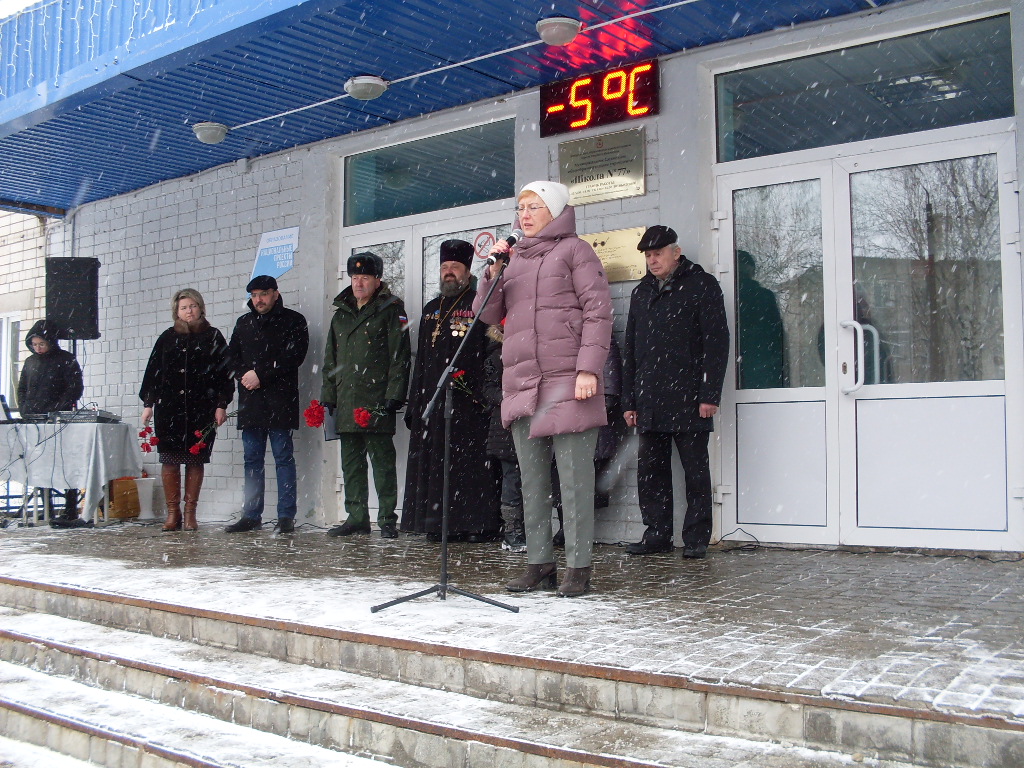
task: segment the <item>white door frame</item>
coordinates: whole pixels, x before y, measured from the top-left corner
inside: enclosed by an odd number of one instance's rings
[[[453,212],[435,212],[374,223],[346,229],[343,233],[339,252],[338,283],[337,292],[341,292],[351,282],[346,270],[348,255],[387,242],[404,242],[405,268],[404,302],[409,322],[410,341],[414,355],[417,348],[419,321],[423,311],[424,262],[423,243],[425,238],[448,233],[490,228],[512,223],[514,200],[509,199],[460,208]],[[406,466],[405,458],[408,454],[409,435],[402,419],[398,419],[395,441],[398,474],[399,512],[403,508]],[[339,452],[334,451],[334,471],[338,481],[337,489],[343,489]],[[372,511],[379,507],[371,472],[369,505]],[[484,268],[482,262],[475,272]]]
[[[819,178],[822,197],[823,284],[825,307],[825,387],[736,391],[734,331],[721,420],[722,476],[719,497],[722,504],[722,537],[743,541],[745,532],[760,540],[804,544],[852,544],[990,550],[1024,550],[1024,524],[1021,499],[1024,494],[1024,435],[1012,426],[1024,423],[1024,366],[1022,282],[1016,185],[1014,134],[990,124],[952,128],[941,141],[942,132],[928,132],[915,144],[908,136],[799,153],[800,163],[760,157],[756,163],[733,163],[716,167],[717,216],[726,215],[718,234],[718,259],[731,327],[735,330],[733,191]],[[853,283],[850,195],[850,174],[981,154],[995,154],[998,164],[1002,270],[1005,381],[906,384],[865,386],[859,397],[935,397],[945,394],[1005,396],[1008,526],[1005,532],[948,531],[924,534],[918,529],[857,529],[856,397],[840,393],[854,381],[854,332],[840,328],[842,306],[849,307]],[[746,403],[811,401],[822,396],[825,402],[827,491],[823,526],[798,526],[737,524],[737,409]],[[796,468],[789,480],[800,482],[800,471]]]

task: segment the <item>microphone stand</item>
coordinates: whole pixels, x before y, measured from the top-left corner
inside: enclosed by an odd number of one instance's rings
[[[453,412],[453,391],[450,384],[458,362],[473,332],[473,328],[464,336],[449,364],[442,373],[436,386],[435,392],[423,412],[422,421],[427,423],[443,391],[445,392],[444,409],[445,428],[444,433],[441,544],[441,569],[439,582],[429,588],[370,607],[371,614],[387,608],[431,594],[437,594],[441,600],[445,600],[450,592],[517,613],[519,608],[459,588],[449,584],[448,571],[448,534],[450,507],[450,467],[451,423]],[[500,269],[494,278],[477,315],[485,309],[508,263],[504,259]]]

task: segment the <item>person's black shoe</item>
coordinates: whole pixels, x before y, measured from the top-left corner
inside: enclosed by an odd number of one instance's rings
[[[50,521],[51,528],[63,529],[84,528],[93,527],[93,523],[79,518],[53,517]]]
[[[648,531],[644,533],[641,541],[627,545],[626,549],[628,554],[633,555],[643,555],[660,553],[673,551],[673,544],[670,537],[666,537],[654,535]]]
[[[262,522],[260,518],[243,517],[225,528],[225,531],[229,533],[244,532],[261,529]]]
[[[289,518],[279,518],[277,526],[278,528],[278,533],[283,534],[289,534],[294,533],[295,527],[293,518]]]
[[[394,539],[398,537],[398,532],[396,526],[390,523],[379,524],[381,538],[388,539]]]
[[[361,524],[356,524],[346,519],[345,522],[330,529],[327,533],[328,536],[335,537],[347,536],[357,534],[369,534],[371,529],[368,521]]]
[[[706,545],[698,545],[696,546],[685,546],[683,552],[683,557],[690,559],[703,559],[706,557],[707,547]]]

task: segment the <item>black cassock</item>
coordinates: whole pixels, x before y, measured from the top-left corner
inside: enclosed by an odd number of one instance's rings
[[[419,327],[418,344],[405,420],[411,431],[401,531],[439,534],[441,530],[445,420],[443,394],[425,425],[421,417],[435,390],[438,380],[467,333],[470,339],[457,367],[465,372],[460,378],[473,394],[455,387],[451,434],[449,535],[498,534],[501,528],[500,505],[500,476],[495,462],[487,457],[486,444],[490,415],[483,405],[482,389],[486,325],[475,321],[472,309],[475,291],[471,289],[458,298],[438,297],[426,305]]]

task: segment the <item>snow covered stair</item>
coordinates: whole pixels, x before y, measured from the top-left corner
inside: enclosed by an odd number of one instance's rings
[[[358,765],[332,749],[373,756],[404,766],[583,765],[784,768],[843,765],[847,756],[609,721],[582,715],[550,712],[442,691],[274,660],[37,614],[22,614],[0,611],[4,662],[0,662],[0,707],[23,716],[39,712],[38,725],[21,725],[21,732],[44,733],[54,722],[79,735],[60,738],[76,757],[89,758],[93,740],[112,741],[173,763],[176,756],[202,760],[211,765],[262,766]]]
[[[0,734],[24,740],[26,730],[35,734],[35,743],[54,745],[24,723],[25,711],[38,708],[40,719],[75,720],[77,709],[47,712],[48,700],[7,684],[35,670],[57,676],[50,684],[72,686],[73,696],[104,696],[96,711],[130,697],[127,711],[144,704],[160,713],[144,718],[147,725],[187,716],[214,728],[229,728],[306,747],[347,766],[345,753],[414,768],[461,766],[563,768],[576,765],[777,768],[844,765],[861,756],[867,765],[943,765],[1020,768],[1021,733],[955,718],[914,720],[889,707],[858,708],[854,703],[818,701],[706,685],[680,686],[678,680],[632,679],[625,673],[366,635],[284,621],[241,616],[75,588],[31,584],[0,577],[0,622],[0,685]],[[125,731],[121,719],[101,716],[78,727],[124,735],[139,761],[173,745],[164,731]],[[215,753],[189,765],[260,765],[250,760]],[[905,734],[918,738],[919,752],[898,741]],[[232,745],[235,735],[213,738],[214,744]],[[306,765],[296,756],[279,764]],[[818,739],[807,738],[810,723]]]
[[[286,765],[292,768],[370,768],[375,762],[228,723],[191,712],[82,684],[10,664],[0,662],[0,722],[5,735],[82,760],[109,766],[194,766],[259,768]]]

